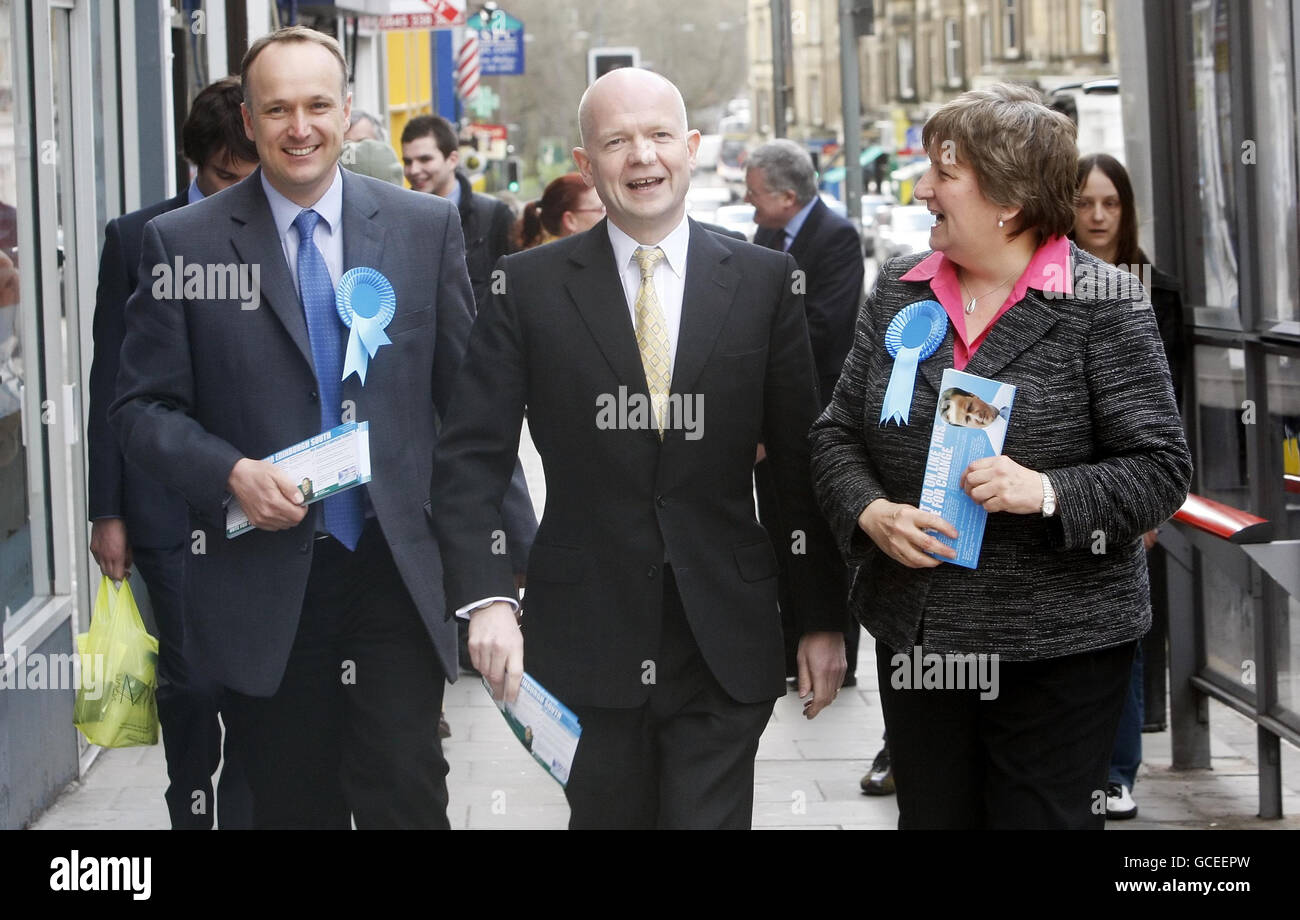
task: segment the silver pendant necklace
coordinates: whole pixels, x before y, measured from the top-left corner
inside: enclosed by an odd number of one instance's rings
[[[972,296],[965,306],[964,311],[966,315],[972,315],[976,307],[977,301],[1001,288],[1010,280],[1020,272],[1014,272],[1005,278],[996,286],[977,296]],[[964,289],[965,287],[964,282],[959,282]]]

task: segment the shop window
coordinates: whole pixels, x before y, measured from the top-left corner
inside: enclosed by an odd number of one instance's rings
[[[1261,331],[1280,323],[1294,324],[1284,331],[1300,336],[1300,304],[1296,295],[1300,282],[1300,243],[1297,236],[1296,88],[1292,45],[1294,4],[1253,4],[1255,47],[1253,59],[1255,87],[1254,100],[1257,138],[1238,139],[1237,157],[1253,163],[1259,190],[1257,231],[1260,259],[1260,301],[1257,314]]]
[[[7,619],[34,596],[32,537],[28,500],[28,467],[23,428],[22,397],[28,376],[37,370],[26,359],[23,346],[21,275],[32,263],[28,253],[19,252],[18,231],[19,220],[28,218],[18,210],[18,175],[16,154],[13,43],[21,37],[13,34],[14,16],[10,0],[0,0],[0,105],[0,605],[0,620]]]
[[[1194,352],[1197,449],[1197,481],[1193,489],[1203,496],[1243,510],[1253,511],[1250,500],[1246,443],[1247,429],[1257,421],[1246,401],[1245,356],[1242,349],[1197,345]]]
[[[899,35],[897,42],[897,61],[898,95],[900,99],[909,100],[916,98],[916,91],[914,83],[914,58],[912,37],[908,35]]]
[[[963,78],[962,55],[962,45],[959,24],[956,19],[950,18],[944,21],[945,70],[947,85],[951,87],[960,87]]]
[[[1236,205],[1233,164],[1238,153],[1234,125],[1239,119],[1231,108],[1228,3],[1224,0],[1198,0],[1191,5],[1191,51],[1194,146],[1197,158],[1194,175],[1199,233],[1193,233],[1193,246],[1199,251],[1191,268],[1190,301],[1214,309],[1238,311],[1238,267]]]
[[[1276,484],[1282,495],[1282,520],[1275,520],[1275,539],[1300,539],[1300,354],[1270,354],[1265,356],[1265,377],[1267,389],[1268,417],[1261,433],[1263,437],[1262,449],[1269,453],[1283,477],[1282,482]]]

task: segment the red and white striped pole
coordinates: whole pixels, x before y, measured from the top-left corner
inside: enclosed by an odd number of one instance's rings
[[[480,67],[477,31],[469,28],[462,29],[463,38],[458,47],[456,73],[457,92],[462,100],[467,105],[473,101],[477,94],[480,81]]]

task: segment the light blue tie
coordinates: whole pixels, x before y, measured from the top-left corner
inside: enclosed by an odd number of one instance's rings
[[[314,230],[321,217],[316,211],[302,210],[294,222],[300,237],[297,265],[301,299],[305,311],[312,353],[318,380],[322,432],[341,424],[342,408],[342,374],[345,328],[337,313],[334,286],[323,257],[314,242]],[[355,488],[323,500],[324,529],[350,550],[355,550],[364,523],[360,491]]]

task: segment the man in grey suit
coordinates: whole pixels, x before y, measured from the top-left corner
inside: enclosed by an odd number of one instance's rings
[[[441,562],[422,492],[429,481],[436,434],[471,325],[472,297],[457,214],[447,202],[341,170],[338,161],[350,110],[344,57],[334,38],[295,26],[253,42],[243,61],[244,121],[263,163],[258,173],[224,193],[153,220],[145,229],[140,286],[129,303],[118,398],[111,415],[127,457],[183,494],[190,508],[191,550],[185,572],[186,620],[199,659],[228,690],[229,735],[248,765],[258,827],[447,827],[446,763],[435,735],[445,679],[456,675],[455,631],[444,609]],[[348,420],[369,421],[370,484],[306,506],[297,482],[261,458]],[[390,342],[374,351],[364,378],[342,372],[348,331],[337,310],[336,285],[344,270],[373,268],[392,284],[397,310],[384,330]],[[242,276],[254,270],[260,289],[250,301],[152,283],[147,265],[183,267],[233,265]],[[229,540],[224,533],[227,503],[236,499],[256,529]]]

